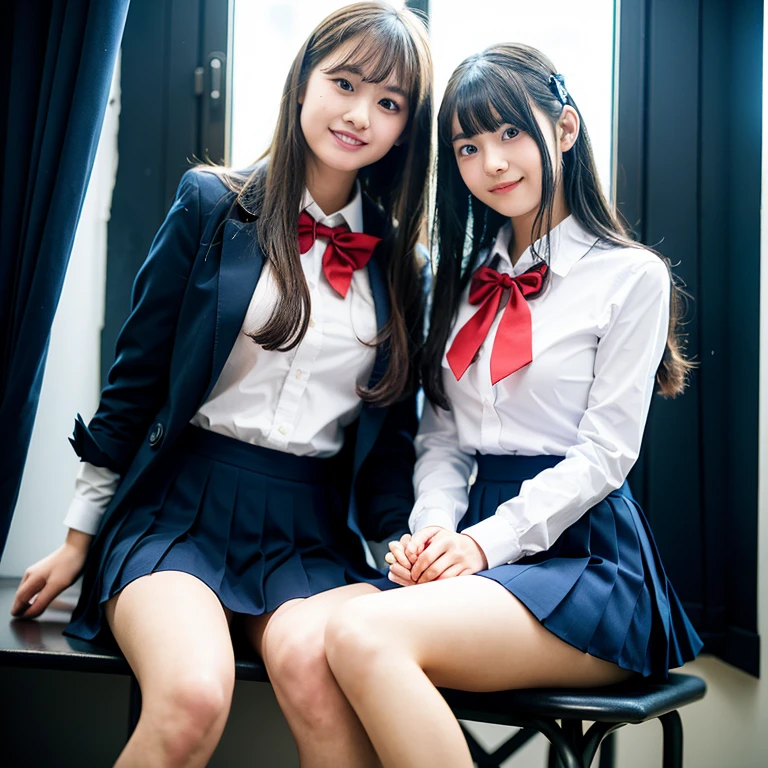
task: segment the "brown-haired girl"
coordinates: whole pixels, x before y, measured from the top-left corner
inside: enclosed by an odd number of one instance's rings
[[[322,647],[327,614],[347,598],[374,591],[381,574],[367,563],[362,539],[386,541],[406,530],[413,499],[416,358],[421,342],[422,279],[415,248],[424,210],[431,128],[431,65],[424,26],[413,13],[379,2],[361,2],[336,11],[319,25],[299,51],[288,75],[272,146],[265,157],[245,173],[200,167],[184,175],[175,201],[135,282],[131,313],[118,339],[117,354],[96,415],[87,426],[78,417],[72,442],[83,463],[66,523],[71,528],[64,546],[26,571],[12,610],[34,618],[84,569],[83,590],[67,634],[88,640],[117,641],[137,677],[142,693],[142,716],[117,765],[204,766],[220,738],[230,707],[235,672],[229,624],[235,614],[264,662],[297,743],[302,766],[362,766],[378,764],[370,742],[331,674]]]
[[[587,131],[562,77],[544,55],[524,45],[496,45],[462,63],[451,77],[439,114],[436,235],[439,259],[424,370],[427,403],[417,438],[416,501],[410,520],[412,535],[390,545],[390,579],[406,588],[357,599],[340,608],[326,628],[326,649],[330,666],[386,766],[467,767],[473,765],[459,726],[436,688],[440,686],[475,691],[554,686],[594,686],[618,682],[632,675],[662,675],[696,656],[702,646],[666,576],[646,520],[625,479],[636,459],[654,386],[668,397],[682,392],[688,367],[677,338],[679,297],[664,259],[631,241],[601,193]]]

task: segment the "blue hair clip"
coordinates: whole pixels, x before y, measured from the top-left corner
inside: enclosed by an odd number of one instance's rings
[[[565,81],[563,75],[559,74],[550,75],[549,82],[549,88],[564,107],[567,103],[568,97],[568,92],[565,87]]]

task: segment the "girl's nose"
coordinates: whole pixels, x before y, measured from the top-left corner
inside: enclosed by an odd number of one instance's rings
[[[485,160],[485,171],[487,175],[492,176],[508,171],[509,166],[507,160],[500,154],[488,153]]]
[[[347,112],[343,117],[345,121],[350,123],[358,130],[364,130],[368,128],[370,123],[367,105],[359,101],[354,107]]]

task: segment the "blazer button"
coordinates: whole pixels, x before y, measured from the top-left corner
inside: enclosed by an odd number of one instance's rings
[[[162,424],[158,422],[153,426],[152,430],[149,435],[148,440],[149,444],[154,448],[159,446],[162,441],[164,433],[164,428]]]

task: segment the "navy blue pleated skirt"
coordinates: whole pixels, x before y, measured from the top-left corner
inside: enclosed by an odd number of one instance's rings
[[[81,596],[65,634],[87,640],[113,642],[103,614],[103,604],[136,578],[160,571],[184,571],[202,580],[218,597],[222,604],[236,613],[256,615],[272,611],[287,600],[306,597],[350,583],[380,581],[382,573],[367,564],[362,542],[347,526],[347,514],[336,485],[335,460],[296,456],[260,447],[190,426],[154,468],[129,503],[106,521],[95,538],[86,563]]]
[[[626,482],[569,527],[547,551],[478,573],[499,583],[517,597],[549,631],[576,648],[639,674],[667,676],[668,671],[694,658],[703,647],[665,573],[649,524]],[[494,515],[499,505],[518,495],[522,483],[563,460],[559,457],[546,456],[478,455],[477,479],[470,491],[468,511],[461,522],[460,530]]]

